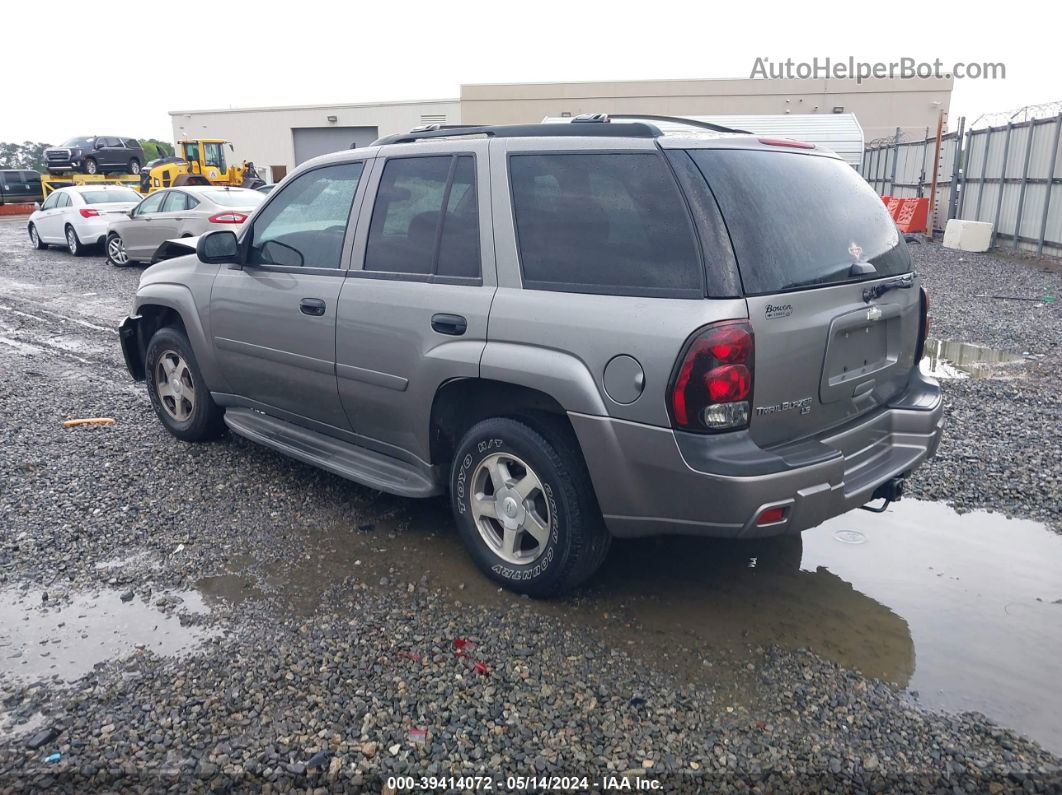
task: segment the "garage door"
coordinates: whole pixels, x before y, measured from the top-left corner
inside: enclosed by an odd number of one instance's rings
[[[296,165],[319,155],[347,149],[353,144],[360,148],[371,143],[379,137],[377,127],[321,127],[317,128],[293,128],[295,163]]]

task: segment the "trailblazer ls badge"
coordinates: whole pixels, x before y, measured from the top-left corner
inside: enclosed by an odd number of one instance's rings
[[[768,415],[798,410],[800,415],[807,415],[811,413],[812,407],[812,398],[811,396],[791,401],[784,401],[778,404],[755,407],[754,411],[757,416]]]

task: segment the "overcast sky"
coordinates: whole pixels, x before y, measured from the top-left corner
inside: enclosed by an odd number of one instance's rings
[[[1058,33],[1062,16],[1054,4],[1012,0],[981,8],[974,1],[924,4],[829,2],[745,3],[679,2],[464,2],[326,3],[315,0],[242,2],[98,4],[52,0],[45,4],[7,2],[2,12],[6,31],[0,62],[15,68],[0,77],[0,141],[34,140],[55,143],[75,134],[113,134],[172,139],[168,110],[458,97],[460,83],[748,77],[758,55],[776,61],[824,58],[893,62],[905,56],[924,61],[1005,63],[1006,80],[957,80],[952,101],[952,119],[1062,99]],[[65,17],[62,29],[77,34],[49,38],[46,29]],[[65,39],[73,43],[67,55],[58,44]],[[115,32],[105,32],[112,13]]]

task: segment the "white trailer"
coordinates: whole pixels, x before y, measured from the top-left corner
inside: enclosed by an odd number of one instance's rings
[[[697,129],[682,124],[680,120],[684,118],[699,122],[705,122],[746,131],[760,136],[787,138],[813,143],[836,153],[856,169],[860,169],[864,148],[864,133],[854,113],[839,113],[817,114],[714,115],[686,115],[673,117],[673,121],[665,121],[647,117],[646,121],[655,125],[666,134],[679,134]],[[548,123],[571,122],[571,117],[547,117],[542,120]],[[637,114],[633,113],[624,117],[622,121],[631,121]]]

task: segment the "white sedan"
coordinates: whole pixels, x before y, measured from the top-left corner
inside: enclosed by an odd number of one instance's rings
[[[108,185],[62,187],[52,192],[38,209],[29,216],[28,227],[30,239],[35,248],[44,249],[51,245],[65,246],[75,256],[83,255],[88,247],[104,244],[111,216],[122,217],[142,199],[141,195],[128,187]]]
[[[112,217],[107,234],[106,245],[108,260],[112,265],[121,267],[140,261],[151,261],[157,249],[167,240],[194,237],[216,229],[229,229],[237,232],[266,197],[256,190],[231,187],[207,186],[184,186],[153,192],[126,214]]]

